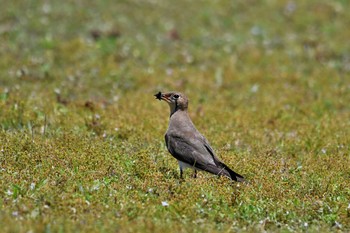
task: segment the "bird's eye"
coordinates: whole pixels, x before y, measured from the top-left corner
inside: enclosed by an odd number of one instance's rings
[[[173,97],[176,99],[180,98],[179,97],[178,93],[177,95],[176,93]]]

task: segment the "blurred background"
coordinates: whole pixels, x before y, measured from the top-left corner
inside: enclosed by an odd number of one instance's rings
[[[334,84],[350,71],[348,17],[346,13],[349,6],[347,1],[276,1],[272,0],[260,1],[176,1],[126,1],[27,1],[6,1],[2,3],[0,32],[1,46],[1,87],[10,89],[31,87],[22,92],[29,97],[36,92],[36,96],[44,97],[42,91],[60,91],[69,98],[86,98],[103,97],[111,100],[124,92],[136,91],[149,92],[160,89],[181,89],[185,91],[201,91],[210,95],[210,89],[238,91],[242,89],[249,90],[245,85],[251,85],[255,91],[277,81],[280,89],[287,85],[293,86],[296,80],[303,79],[301,83],[311,88],[323,79]],[[275,89],[276,95],[280,91]]]
[[[155,1],[35,1],[5,1],[1,10],[0,25],[0,85],[1,100],[17,104],[11,111],[1,110],[2,128],[20,128],[30,122],[40,125],[50,124],[57,128],[70,123],[93,128],[105,119],[107,126],[96,130],[102,133],[111,128],[118,128],[119,124],[112,121],[116,118],[108,116],[100,120],[101,116],[112,112],[128,119],[137,118],[122,125],[154,125],[160,122],[149,116],[150,112],[158,112],[165,119],[164,107],[152,100],[152,94],[161,91],[176,90],[186,93],[195,107],[191,114],[202,116],[204,111],[215,113],[218,107],[222,113],[238,109],[237,114],[252,118],[248,124],[254,125],[254,111],[264,115],[261,123],[273,123],[285,113],[290,117],[303,118],[305,114],[317,117],[325,114],[344,113],[349,99],[350,44],[348,40],[350,32],[347,28],[350,18],[346,12],[349,8],[348,1],[245,1]],[[87,123],[85,113],[90,111],[95,112],[101,109],[100,113],[90,116]],[[289,122],[289,127],[294,128],[293,122]],[[112,109],[104,111],[107,106]]]
[[[349,99],[349,91],[350,50],[348,25],[350,18],[346,12],[349,8],[348,1],[253,1],[179,1],[175,3],[171,1],[35,1],[3,1],[0,17],[0,85],[1,98],[18,98],[23,102],[34,102],[38,112],[50,115],[54,101],[65,105],[70,102],[89,105],[93,102],[101,106],[140,102],[147,107],[151,104],[151,94],[158,91],[175,90],[186,92],[193,102],[204,104],[213,99],[219,105],[222,99],[229,100],[222,103],[232,110],[236,105],[248,106],[249,109],[264,112],[264,109],[285,106],[317,110],[319,108],[344,108]],[[321,106],[313,102],[322,101]]]

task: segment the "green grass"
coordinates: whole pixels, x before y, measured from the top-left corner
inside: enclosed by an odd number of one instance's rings
[[[349,42],[350,6],[347,1],[310,0],[304,3],[267,0],[211,1],[40,1],[3,1],[0,11],[0,229],[4,232],[294,232],[309,232],[350,231],[350,46]],[[167,104],[153,99],[154,92],[176,90],[186,93],[190,99],[190,114],[197,127],[208,139],[220,158],[231,167],[249,180],[249,184],[238,184],[202,172],[197,179],[192,179],[189,170],[185,175],[185,181],[180,182],[177,163],[166,150],[163,136],[167,128],[169,112]]]

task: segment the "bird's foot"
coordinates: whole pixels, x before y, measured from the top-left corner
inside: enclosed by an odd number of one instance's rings
[[[192,178],[197,178],[197,170],[194,170],[194,172],[192,176]]]

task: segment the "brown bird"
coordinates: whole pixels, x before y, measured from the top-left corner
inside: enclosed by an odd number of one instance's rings
[[[156,99],[163,100],[169,104],[170,108],[170,115],[169,126],[165,135],[165,140],[168,151],[178,160],[180,171],[180,176],[182,179],[184,168],[190,168],[194,169],[194,177],[196,177],[197,170],[206,171],[213,174],[221,176],[225,176],[233,180],[241,182],[245,180],[243,177],[235,172],[222,162],[218,158],[209,144],[207,140],[195,127],[188,114],[188,99],[183,93],[176,92],[162,93],[160,92],[155,95]]]

